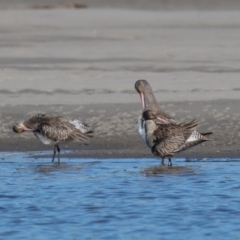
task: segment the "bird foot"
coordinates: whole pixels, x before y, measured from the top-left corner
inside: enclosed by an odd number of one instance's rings
[[[168,166],[168,168],[172,168],[172,163],[171,159],[169,159]]]

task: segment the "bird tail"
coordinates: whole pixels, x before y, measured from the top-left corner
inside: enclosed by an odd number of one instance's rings
[[[92,130],[89,131],[85,133],[89,138],[93,138],[94,136],[94,131],[90,131]]]
[[[202,140],[208,141],[212,140],[208,138],[208,136],[213,134],[213,132],[207,132],[205,133],[200,133],[202,136]]]

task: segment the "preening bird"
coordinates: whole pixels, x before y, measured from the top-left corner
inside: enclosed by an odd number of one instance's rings
[[[146,110],[143,114],[143,125],[145,129],[146,135],[146,142],[149,147],[154,155],[162,158],[162,162],[165,158],[169,158],[169,166],[172,166],[171,158],[173,157],[175,153],[179,152],[191,147],[208,140],[207,136],[213,133],[210,132],[206,133],[198,133],[195,129],[198,124],[196,119],[187,122],[175,123],[163,124],[160,122],[152,110]]]
[[[202,133],[197,132],[196,128],[198,125],[196,119],[188,122],[178,122],[169,115],[159,108],[155,97],[149,83],[145,80],[138,80],[135,84],[135,90],[139,93],[141,101],[142,107],[142,114],[139,116],[137,124],[138,133],[142,139],[151,150],[154,155],[162,158],[162,163],[164,163],[164,158],[169,158],[169,166],[172,166],[171,157],[173,157],[176,152],[182,151],[192,146],[194,146],[202,142],[209,140],[207,136],[212,134],[212,132]]]
[[[89,126],[81,122],[80,120],[51,115],[45,114],[38,114],[25,121],[17,124],[13,128],[13,132],[19,133],[28,131],[33,132],[37,139],[44,144],[50,144],[54,145],[54,149],[53,153],[52,162],[54,162],[56,151],[58,152],[58,162],[60,165],[60,149],[59,144],[63,142],[78,142],[86,144],[88,143],[91,137],[93,137],[93,131],[90,130]]]

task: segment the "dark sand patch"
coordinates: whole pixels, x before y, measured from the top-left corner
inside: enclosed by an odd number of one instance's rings
[[[221,9],[229,10],[233,10],[240,9],[239,1],[235,0],[220,0],[216,1],[212,0],[205,1],[189,0],[183,0],[179,1],[173,0],[158,0],[138,1],[120,0],[122,1],[114,0],[106,0],[102,1],[96,0],[76,0],[72,2],[68,0],[41,0],[41,4],[36,0],[13,0],[9,1],[1,1],[0,4],[1,9],[17,9],[32,8],[33,6],[48,9],[53,7],[58,8],[63,7],[68,8],[73,5],[80,5],[80,7],[87,5],[94,8],[114,8],[131,9],[169,10],[190,10],[188,9],[196,10],[223,10]]]

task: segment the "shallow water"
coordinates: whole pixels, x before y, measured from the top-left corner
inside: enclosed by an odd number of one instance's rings
[[[61,166],[52,164],[50,158],[34,159],[33,155],[2,153],[0,157],[0,179],[1,183],[0,198],[0,207],[1,217],[0,232],[3,239],[125,239],[238,239],[240,232],[240,160],[236,159],[188,159],[173,159],[173,168],[161,167],[157,159],[72,159],[62,158]]]

